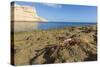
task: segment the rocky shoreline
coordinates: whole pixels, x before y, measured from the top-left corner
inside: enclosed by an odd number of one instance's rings
[[[11,45],[15,46],[12,48],[14,51],[14,55],[13,53],[14,59],[15,64],[13,65],[22,65],[39,64],[45,64],[56,63],[77,62],[92,61],[96,61],[97,59],[97,26],[95,25],[91,26],[83,26],[71,27],[67,27],[59,29],[43,30],[35,30],[28,32],[17,32],[11,35],[15,36],[14,37],[14,40],[11,41],[15,43]],[[64,41],[62,40],[66,40],[66,38],[64,37],[71,38],[72,40],[72,41],[67,43],[67,46],[62,47],[58,45]],[[73,37],[77,39],[73,40]],[[52,59],[52,53],[54,57]],[[54,58],[55,57],[57,58]]]

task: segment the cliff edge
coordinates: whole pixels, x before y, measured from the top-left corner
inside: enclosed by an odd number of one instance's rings
[[[27,6],[17,5],[13,4],[12,6],[11,4],[11,21],[27,21],[25,22],[29,21],[27,22],[31,21],[29,22],[39,21],[43,21],[43,22],[47,21],[47,20],[37,15],[36,9],[33,7]]]

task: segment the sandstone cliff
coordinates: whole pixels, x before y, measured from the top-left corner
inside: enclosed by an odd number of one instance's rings
[[[14,3],[12,3],[11,6],[11,20],[12,24],[11,22],[12,28],[11,26],[12,32],[26,31],[28,31],[26,30],[30,31],[34,29],[38,29],[38,24],[40,24],[36,22],[47,22],[47,20],[37,15],[36,9],[35,8],[30,6],[27,6],[23,5],[25,6],[19,5],[17,3],[17,5]],[[14,23],[13,24],[13,22],[14,22]],[[37,23],[34,23],[35,22]]]
[[[27,21],[25,22],[29,21],[27,22],[31,21],[29,22],[38,21],[47,21],[47,20],[43,18],[38,16],[35,8],[34,7],[26,6],[17,5],[16,7],[16,5],[12,5],[11,8],[11,21],[16,21],[14,22],[19,21]]]

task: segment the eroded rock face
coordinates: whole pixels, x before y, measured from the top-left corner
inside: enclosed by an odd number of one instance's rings
[[[11,22],[12,26],[12,31],[18,31],[16,32],[23,31],[30,31],[34,29],[38,29],[38,23],[36,22],[46,22],[47,20],[37,15],[36,9],[33,7],[29,6],[15,5],[15,4],[14,2],[11,6],[11,20],[12,24]]]
[[[11,21],[47,21],[47,20],[43,18],[38,16],[35,8],[33,7],[27,6],[15,5],[15,4],[11,6],[11,10],[12,12],[11,16],[12,14],[11,18],[12,16]]]

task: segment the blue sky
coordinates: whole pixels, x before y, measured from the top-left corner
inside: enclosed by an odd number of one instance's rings
[[[44,3],[39,3],[25,2],[20,2],[16,1],[15,3],[21,5],[25,5],[33,7],[35,7],[38,15],[42,17],[47,19],[48,21],[61,22],[97,22],[97,7],[95,6],[89,6],[75,5],[56,4]]]

